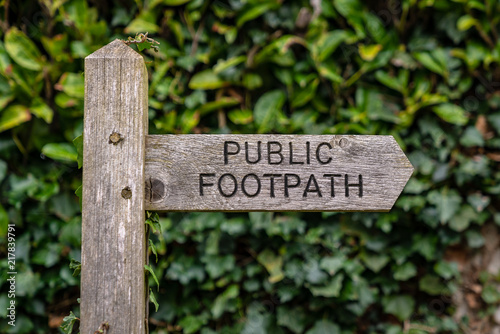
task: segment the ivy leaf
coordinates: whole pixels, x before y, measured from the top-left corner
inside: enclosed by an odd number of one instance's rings
[[[344,276],[343,274],[338,274],[330,280],[330,281],[326,286],[320,287],[313,286],[309,287],[309,289],[314,296],[319,296],[328,298],[335,297],[339,297],[342,286],[342,283]]]
[[[212,307],[211,311],[215,319],[216,319],[220,318],[225,311],[229,300],[232,299],[236,298],[239,294],[239,286],[236,284],[232,284],[234,285],[229,286],[225,291],[216,298],[212,306]]]
[[[75,194],[79,199],[80,210],[82,207],[82,191],[83,189],[81,184],[77,189],[76,188]]]
[[[152,212],[148,211],[147,214],[147,218],[145,222],[148,226],[149,225],[153,233],[160,233],[161,235],[161,226],[159,220],[159,216],[157,212]]]
[[[435,205],[438,211],[439,219],[441,223],[447,223],[459,209],[462,202],[462,200],[456,190],[443,189],[440,191],[436,190],[429,192],[428,199],[431,204]]]
[[[153,292],[151,288],[149,290],[149,298],[150,302],[152,302],[155,306],[155,312],[157,312],[159,307],[159,305]]]
[[[448,288],[444,285],[439,277],[432,275],[428,274],[424,276],[419,280],[419,289],[431,295],[437,296],[440,295],[447,295],[449,292]]]
[[[417,270],[416,266],[412,263],[411,262],[407,262],[396,268],[393,275],[394,279],[401,281],[406,281],[411,278],[413,277],[417,274]]]
[[[72,275],[73,277],[77,277],[81,272],[81,262],[78,261],[72,258],[70,263],[69,268],[73,270],[73,274]]]
[[[306,332],[306,334],[341,334],[341,331],[339,326],[327,320],[320,320],[315,322],[315,324],[313,328]]]
[[[154,271],[152,267],[148,265],[144,265],[145,270],[151,274],[157,285],[157,291],[159,291],[159,282]]]
[[[361,255],[361,257],[366,266],[372,270],[373,272],[378,273],[389,261],[390,260],[389,256],[382,254],[374,254],[366,253],[366,252]]]
[[[415,305],[415,301],[411,296],[407,295],[394,295],[392,296],[385,296],[382,300],[382,304],[384,308],[384,312],[395,315],[400,321],[404,321],[410,317],[414,309]]]
[[[158,256],[157,249],[154,243],[150,238],[149,240],[149,245],[152,252],[156,257],[156,264],[158,261]]]
[[[299,307],[291,309],[285,306],[281,306],[277,308],[277,324],[287,328],[294,333],[303,333],[306,323],[306,314],[303,309]]]
[[[282,269],[283,263],[283,257],[276,255],[270,250],[266,249],[258,255],[257,259],[259,263],[263,265],[270,274],[269,282],[274,283],[281,281],[284,277],[284,273]]]
[[[183,330],[183,333],[188,334],[190,334],[198,332],[201,327],[206,323],[206,320],[205,320],[199,316],[189,315],[180,320],[179,322],[179,326],[181,326]]]
[[[60,327],[64,334],[72,334],[75,323],[80,320],[80,319],[76,317],[72,311],[70,311],[70,315],[63,318],[63,321]]]

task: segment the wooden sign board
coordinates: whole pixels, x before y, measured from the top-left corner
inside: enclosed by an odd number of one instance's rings
[[[395,140],[393,136],[338,135],[148,135],[146,139],[145,173],[146,177],[146,209],[158,211],[389,211],[402,191],[413,171],[413,167]]]

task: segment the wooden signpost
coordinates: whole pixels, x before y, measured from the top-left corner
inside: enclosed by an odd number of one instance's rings
[[[82,260],[80,333],[92,334],[107,322],[107,333],[147,333],[148,297],[144,268],[147,261],[147,239],[145,227],[145,210],[166,211],[389,211],[400,194],[413,171],[413,167],[392,136],[324,135],[147,135],[148,121],[148,95],[147,72],[142,57],[121,41],[116,40],[85,58],[84,166],[83,173],[82,223]]]

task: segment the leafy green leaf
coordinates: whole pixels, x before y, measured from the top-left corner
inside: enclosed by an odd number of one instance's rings
[[[447,122],[458,125],[463,125],[468,122],[468,118],[464,109],[459,106],[452,104],[448,103],[444,103],[437,106],[433,107],[433,111],[442,119]]]
[[[457,27],[459,31],[465,31],[478,24],[478,21],[469,15],[463,15],[465,16],[460,17],[457,22]]]
[[[277,118],[285,101],[285,94],[280,90],[273,90],[262,95],[257,102],[254,109],[254,119],[256,124],[258,128],[258,133],[263,133],[267,132],[273,128]]]
[[[43,146],[42,150],[42,154],[50,158],[55,160],[76,162],[78,157],[77,150],[72,144],[66,143],[50,143]]]
[[[418,52],[414,54],[414,56],[421,64],[431,71],[441,75],[444,76],[446,73],[447,69],[435,59],[430,53],[424,52]]]
[[[33,104],[31,105],[29,109],[31,113],[38,117],[39,118],[43,119],[46,123],[50,124],[52,122],[53,116],[53,110],[46,104],[40,100],[38,100]]]
[[[240,28],[243,24],[260,16],[277,6],[277,4],[273,1],[268,1],[260,3],[252,4],[244,8],[240,13],[236,21],[236,26]]]
[[[237,99],[232,97],[222,97],[217,100],[212,102],[206,103],[202,106],[199,109],[201,115],[204,115],[215,110],[226,108],[238,105],[241,102]]]
[[[0,119],[0,132],[10,129],[30,120],[31,116],[29,109],[21,105],[12,105],[6,109],[1,112]]]
[[[213,70],[215,74],[218,74],[228,69],[236,66],[241,63],[246,61],[247,57],[245,56],[236,56],[238,57],[233,57],[224,61],[219,60],[215,66],[214,66]]]
[[[83,164],[83,135],[80,135],[73,140],[73,145],[75,146],[77,153],[77,157],[78,167],[79,169],[82,168]]]
[[[69,73],[67,72],[62,75],[59,82],[58,86],[66,94],[71,97],[80,98],[84,98],[84,78],[82,74],[76,73]]]
[[[164,4],[168,6],[178,6],[182,5],[191,1],[192,0],[163,0],[163,4]]]
[[[6,33],[5,38],[5,47],[9,55],[16,63],[25,68],[29,70],[38,71],[42,69],[42,65],[41,54],[34,43],[21,31],[14,27]]]
[[[213,70],[209,69],[204,71],[196,73],[191,79],[189,83],[189,88],[192,89],[208,90],[217,89],[225,86],[226,84]]]
[[[236,124],[248,124],[252,122],[253,120],[253,113],[251,110],[245,109],[237,109],[230,111],[228,114],[228,116],[231,121],[232,122]]]
[[[382,50],[383,46],[379,44],[369,45],[360,44],[359,47],[359,53],[362,59],[366,61],[370,61],[374,60],[381,50]]]
[[[322,62],[328,58],[338,47],[341,43],[345,41],[348,36],[347,32],[343,30],[335,30],[321,35],[317,42],[313,46],[313,57],[315,57],[318,62]]]

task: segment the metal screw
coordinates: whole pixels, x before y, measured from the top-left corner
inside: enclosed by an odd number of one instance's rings
[[[132,196],[132,192],[130,188],[130,187],[126,186],[128,187],[123,188],[121,192],[121,196],[125,199],[130,199]]]
[[[118,143],[124,139],[121,135],[120,133],[114,132],[109,136],[109,144],[117,145]]]

